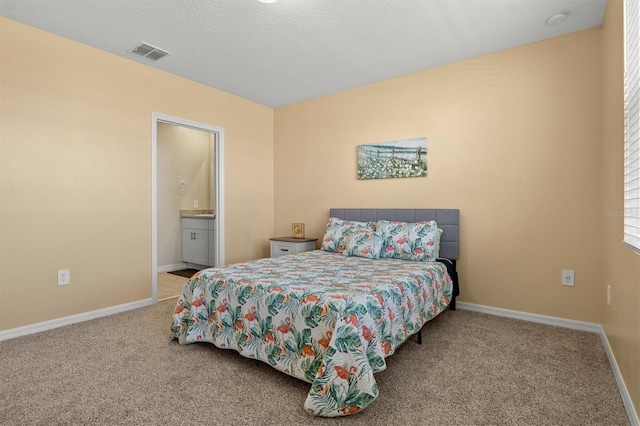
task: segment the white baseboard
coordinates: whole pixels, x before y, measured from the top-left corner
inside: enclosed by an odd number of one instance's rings
[[[631,426],[640,426],[640,422],[630,397],[629,393],[614,356],[603,328],[600,324],[592,323],[530,313],[464,302],[457,301],[455,306],[461,310],[465,310],[512,318],[577,330],[591,332],[600,335],[618,386]]]
[[[621,395],[631,426],[640,426],[640,420],[631,400],[629,393],[627,392],[627,388],[618,366],[604,329],[600,326],[600,336],[602,341],[616,379]]]
[[[175,271],[187,268],[187,264],[183,262],[181,263],[168,265],[158,266],[157,271],[158,272],[166,272]]]
[[[599,333],[602,328],[599,324],[542,315],[500,308],[464,302],[456,302],[456,307],[465,310],[490,314],[498,316],[507,317],[533,322],[557,326],[567,328],[595,333]]]
[[[101,309],[38,323],[12,329],[0,331],[0,341],[6,340],[22,336],[36,333],[73,324],[119,313],[153,304],[153,298],[138,301]]]

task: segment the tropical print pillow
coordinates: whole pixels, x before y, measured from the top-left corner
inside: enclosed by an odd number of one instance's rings
[[[440,245],[441,237],[444,229],[438,228],[438,232],[435,239],[434,250],[434,255],[436,260],[440,257],[439,252],[440,254]]]
[[[345,250],[341,253],[345,256],[353,256],[374,259],[379,259],[384,240],[381,234],[371,230],[357,230],[347,234],[344,239]]]
[[[336,252],[341,253],[345,250],[344,241],[345,236],[350,233],[359,230],[376,230],[376,222],[370,222],[346,221],[342,219],[331,217],[327,224],[322,244],[321,249],[330,252]]]
[[[393,222],[381,220],[377,222],[377,231],[383,235],[384,243],[380,257],[385,258],[391,258],[416,261],[435,261],[439,253],[439,230],[435,221],[426,221],[413,223],[401,222]]]

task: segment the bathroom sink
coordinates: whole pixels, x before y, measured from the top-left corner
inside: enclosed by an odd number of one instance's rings
[[[202,218],[215,218],[215,215],[213,214],[197,214],[193,216],[195,217]]]

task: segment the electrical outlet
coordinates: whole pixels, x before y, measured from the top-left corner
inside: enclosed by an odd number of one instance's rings
[[[611,285],[607,285],[607,305],[609,306],[611,303]]]
[[[574,286],[574,271],[572,270],[562,270],[562,285],[567,286]]]
[[[194,209],[199,207],[199,202],[198,200],[194,200],[193,203],[193,207]]]
[[[70,284],[70,270],[68,269],[61,269],[63,270],[58,270],[58,284],[59,286],[63,285],[67,285]]]

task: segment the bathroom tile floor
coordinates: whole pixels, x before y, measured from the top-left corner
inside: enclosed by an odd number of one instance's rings
[[[158,275],[158,300],[162,300],[179,296],[188,280],[189,279],[183,277],[167,273],[168,272],[159,272]]]

